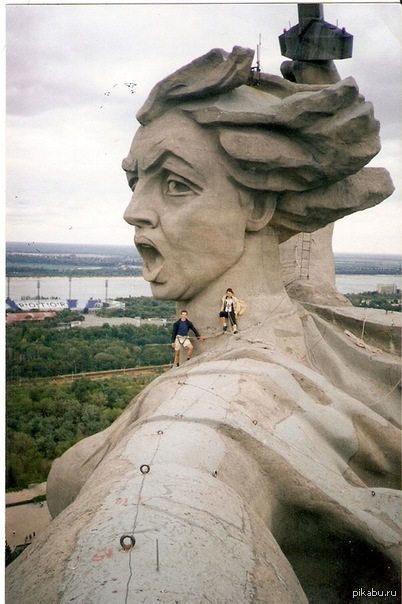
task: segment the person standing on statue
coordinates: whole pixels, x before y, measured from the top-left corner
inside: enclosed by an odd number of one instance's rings
[[[204,340],[200,335],[198,331],[191,321],[187,317],[188,314],[186,310],[182,310],[180,314],[180,319],[173,324],[172,335],[172,346],[175,351],[175,363],[178,368],[179,365],[181,348],[187,349],[187,361],[191,358],[194,348],[188,335],[190,329],[194,333],[197,339]]]
[[[240,305],[238,299],[234,295],[234,291],[229,287],[226,291],[225,296],[223,296],[221,303],[221,307],[219,315],[221,322],[223,326],[224,333],[227,329],[227,324],[226,320],[228,319],[230,324],[233,326],[233,333],[237,333],[238,330],[237,325],[237,318],[239,310]]]

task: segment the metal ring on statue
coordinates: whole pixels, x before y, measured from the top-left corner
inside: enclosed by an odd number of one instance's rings
[[[135,540],[134,536],[125,534],[127,535],[123,535],[120,539],[120,544],[122,548],[126,551],[127,551],[135,546],[135,544],[136,540]],[[125,543],[125,539],[130,539],[131,544]]]
[[[150,472],[150,466],[146,464],[143,464],[140,468],[140,470],[142,474],[146,474]]]

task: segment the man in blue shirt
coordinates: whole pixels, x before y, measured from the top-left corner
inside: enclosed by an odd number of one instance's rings
[[[186,310],[182,310],[180,314],[180,319],[173,324],[172,335],[172,346],[175,350],[175,362],[177,367],[179,364],[181,347],[187,349],[187,361],[191,358],[194,348],[188,335],[188,334],[191,329],[197,338],[203,341],[205,338],[201,337],[198,331],[193,324],[187,317],[188,314]]]

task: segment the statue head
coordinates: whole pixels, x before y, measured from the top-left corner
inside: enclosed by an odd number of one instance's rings
[[[235,47],[231,54],[216,49],[187,65],[156,85],[137,115],[140,125],[123,166],[134,195],[125,213],[125,220],[136,227],[135,242],[144,262],[144,276],[150,283],[155,297],[174,299],[190,299],[238,262],[245,250],[248,233],[275,233],[280,243],[300,231],[313,231],[350,213],[375,205],[391,194],[393,187],[386,170],[363,168],[380,149],[378,122],[374,119],[372,106],[360,95],[355,81],[351,78],[329,85],[313,85],[297,84],[276,76],[261,74],[255,80],[251,68],[253,51]]]

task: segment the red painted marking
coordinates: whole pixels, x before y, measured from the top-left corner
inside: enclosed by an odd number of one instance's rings
[[[115,505],[122,505],[127,506],[128,504],[128,497],[127,497],[123,499],[119,497],[115,501]]]
[[[113,555],[113,548],[109,548],[100,551],[95,554],[92,559],[93,562],[98,562],[103,560],[106,558],[111,558]]]

